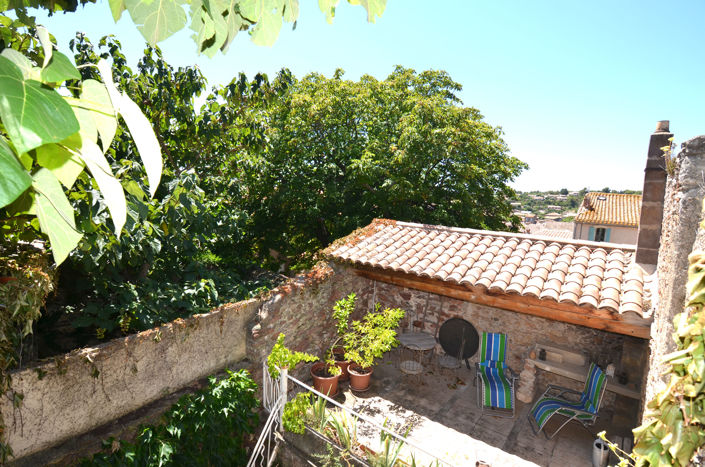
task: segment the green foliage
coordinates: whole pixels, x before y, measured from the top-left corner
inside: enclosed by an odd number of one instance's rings
[[[330,422],[330,414],[326,407],[327,402],[322,396],[317,396],[316,400],[312,404],[307,414],[307,419],[313,429],[321,433],[323,433]]]
[[[666,171],[669,176],[673,176],[675,172],[677,166],[675,157],[673,157],[673,152],[676,147],[673,136],[668,140],[669,144],[665,146],[660,148],[663,153],[665,167]]]
[[[313,453],[312,456],[316,459],[317,463],[320,467],[343,467],[341,460],[341,455],[334,449],[332,445],[327,443],[325,446],[327,452],[323,453]]]
[[[637,465],[672,465],[683,466],[688,465],[693,456],[705,443],[705,253],[695,253],[690,256],[687,287],[688,299],[685,311],[674,318],[674,334],[677,350],[663,359],[670,367],[670,380],[664,390],[648,403],[645,417],[648,421],[640,427],[634,430],[635,437],[634,454]]]
[[[334,355],[330,349],[327,353],[325,361],[325,368],[328,374],[328,376],[333,377],[342,374],[342,369],[337,364]]]
[[[335,304],[333,310],[333,316],[336,321],[336,328],[338,336],[342,338],[347,331],[349,326],[348,321],[355,307],[356,297],[356,293],[351,293],[345,298],[338,300]]]
[[[117,23],[126,9],[146,41],[153,46],[188,26],[194,33],[192,37],[200,52],[212,57],[218,50],[226,51],[239,31],[248,31],[254,44],[270,46],[275,43],[284,22],[292,23],[295,29],[299,11],[298,0],[192,0],[165,0],[157,2],[142,0],[108,0],[109,5],[113,18]],[[75,11],[79,2],[63,0],[0,0],[0,12],[15,9],[19,15],[23,15],[27,7],[44,8],[50,11]],[[366,9],[369,22],[375,22],[375,17],[383,15],[387,0],[362,1],[356,0],[347,0],[350,4],[361,5]],[[321,0],[318,7],[331,23],[339,0]],[[80,4],[94,3],[94,0],[80,0]],[[185,9],[186,5],[191,5],[187,14]]]
[[[357,446],[357,419],[349,416],[348,413],[339,409],[330,413],[330,427],[329,434],[334,437],[337,444],[346,452],[352,452],[353,448]]]
[[[284,407],[282,418],[282,424],[284,429],[293,433],[300,434],[305,434],[305,425],[306,415],[312,406],[310,400],[311,394],[307,392],[297,394],[295,398],[287,402]]]
[[[375,311],[365,315],[362,320],[356,320],[351,323],[351,329],[346,333],[344,338],[346,359],[359,365],[363,368],[370,368],[373,364],[375,359],[382,357],[384,353],[390,350],[398,345],[396,328],[405,314],[404,310],[397,308],[387,308],[380,312],[381,304],[375,304]]]
[[[705,443],[705,253],[691,253],[688,274],[686,311],[675,316],[673,337],[676,343],[676,351],[664,357],[664,362],[670,366],[668,373],[670,379],[666,387],[649,402],[644,416],[645,422],[634,430],[635,442],[632,454],[623,452],[613,443],[607,441],[605,432],[600,433],[600,437],[605,440],[620,459],[619,465],[652,466],[666,465],[683,466],[692,465],[691,461]]]
[[[208,466],[245,465],[248,458],[244,443],[248,435],[254,432],[258,422],[258,416],[255,410],[259,403],[255,397],[256,385],[245,370],[227,373],[227,377],[221,380],[211,377],[208,387],[195,393],[183,396],[163,417],[162,424],[141,427],[135,442],[107,440],[104,447],[111,452],[97,454],[91,459],[84,459],[81,465],[114,466],[181,465]]]
[[[226,186],[225,176],[220,177],[211,163],[212,159],[200,157],[201,151],[208,152],[207,141],[222,139],[214,128],[204,131],[192,101],[205,87],[205,80],[197,69],[189,67],[175,70],[164,61],[159,50],[148,46],[134,73],[127,65],[118,40],[104,37],[95,47],[81,34],[71,44],[78,64],[87,82],[98,76],[93,64],[107,58],[112,59],[119,86],[137,102],[141,102],[152,125],[156,130],[166,158],[162,184],[152,198],[148,194],[151,187],[146,169],[140,164],[130,128],[116,127],[113,143],[106,153],[112,171],[130,179],[126,184],[126,220],[122,235],[118,236],[106,225],[110,210],[87,177],[79,176],[70,197],[74,209],[78,214],[84,239],[63,266],[73,280],[59,284],[64,299],[62,310],[73,313],[72,324],[82,333],[79,338],[96,335],[103,338],[153,327],[176,318],[209,311],[220,304],[248,298],[271,283],[267,277],[253,277],[250,273],[253,263],[243,232],[246,217],[232,201],[238,199]]]
[[[303,352],[292,351],[284,345],[285,334],[280,333],[275,344],[267,358],[268,371],[273,378],[279,378],[279,369],[286,369],[293,371],[298,364],[302,362],[312,362],[317,360],[317,357]]]
[[[256,250],[276,267],[290,263],[301,266],[310,264],[312,253],[378,217],[417,222],[505,230],[507,222],[514,222],[512,228],[518,228],[518,221],[512,218],[509,200],[515,195],[509,184],[527,166],[509,155],[501,130],[486,123],[477,109],[461,106],[456,94],[462,87],[442,71],[419,72],[399,67],[384,82],[365,75],[358,82],[343,80],[339,69],[331,79],[315,73],[293,83],[288,92],[265,108],[267,145],[262,150],[250,155],[240,166],[247,190],[243,194],[246,211],[250,212]]]
[[[14,238],[23,238],[29,228],[39,229],[49,240],[55,263],[61,264],[83,236],[77,226],[73,210],[64,190],[73,188],[75,180],[88,169],[92,177],[85,177],[100,193],[112,220],[115,233],[118,237],[125,222],[126,208],[124,190],[105,156],[105,152],[111,144],[118,115],[133,129],[134,143],[147,173],[152,195],[158,185],[162,166],[160,149],[150,125],[131,99],[113,85],[110,67],[103,59],[96,64],[101,71],[103,83],[94,79],[84,79],[66,56],[55,50],[49,34],[44,28],[34,26],[33,19],[11,21],[9,34],[5,34],[0,49],[0,79],[5,83],[0,90],[0,164],[3,171],[0,186],[0,221],[4,235]],[[58,88],[70,89],[71,95],[59,95]],[[0,16],[0,21],[7,23],[8,17]],[[35,215],[39,223],[31,221]]]
[[[382,430],[380,433],[380,445],[377,453],[369,452],[367,454],[367,461],[371,467],[394,467],[399,459],[400,452],[405,443],[394,438],[386,431]],[[386,429],[387,423],[386,418],[383,425]],[[405,438],[408,434],[409,428],[404,435]]]

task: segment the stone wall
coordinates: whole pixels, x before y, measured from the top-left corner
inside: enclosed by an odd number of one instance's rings
[[[705,136],[699,136],[684,143],[676,159],[675,172],[669,176],[667,184],[657,270],[658,286],[653,315],[654,319],[651,329],[649,368],[646,384],[645,401],[651,400],[665,385],[666,379],[662,374],[665,367],[660,363],[665,355],[676,349],[672,337],[673,329],[672,322],[675,315],[683,311],[686,295],[688,256],[693,250],[705,249],[704,235],[699,226],[702,219],[702,203],[705,192]]]
[[[20,408],[15,408],[9,398],[3,398],[0,407],[6,426],[5,439],[12,448],[16,458],[21,458],[48,448],[93,429],[142,407],[210,374],[215,373],[243,359],[246,354],[245,343],[246,325],[253,317],[259,305],[258,301],[251,300],[224,306],[210,313],[172,322],[154,329],[111,341],[97,347],[85,348],[13,373],[12,378],[12,390],[24,396]]]
[[[285,343],[292,350],[303,351],[322,357],[336,339],[335,322],[332,317],[332,312],[335,302],[353,292],[358,293],[362,290],[366,280],[357,276],[348,268],[332,264],[321,263],[312,270],[295,278],[273,292],[268,301],[263,304],[252,322],[247,344],[247,355],[253,366],[252,370],[256,381],[260,381],[261,362],[265,360],[280,333],[286,334]],[[358,317],[369,306],[367,297],[360,297],[357,302],[356,312]],[[292,376],[304,377],[302,369]]]
[[[618,370],[623,369],[633,378],[629,381],[639,381],[642,376],[643,363],[638,370],[626,367],[634,360],[640,360],[639,356],[645,356],[648,344],[645,340],[515,312],[467,302],[447,297],[379,282],[368,281],[360,293],[368,303],[372,296],[385,307],[399,307],[407,311],[407,316],[402,324],[402,330],[409,329],[412,322],[421,320],[424,332],[436,335],[440,326],[448,319],[458,317],[469,321],[481,335],[483,331],[504,333],[509,337],[507,362],[517,373],[521,371],[530,350],[538,341],[579,350],[585,353],[589,361],[594,362],[604,368],[610,363],[614,363]],[[543,390],[547,384],[555,384],[582,391],[583,383],[558,375],[538,370],[536,390]],[[605,406],[611,405],[615,399],[615,393],[605,392]],[[479,358],[479,351],[470,360],[473,365]],[[627,360],[623,363],[623,349],[627,349]],[[439,345],[437,351],[442,352]]]
[[[262,363],[280,332],[285,333],[287,346],[321,356],[334,340],[334,324],[330,316],[335,301],[361,288],[361,280],[347,269],[322,264],[276,288],[263,297],[226,305],[210,313],[172,322],[160,327],[106,343],[97,347],[81,349],[14,373],[12,390],[25,396],[21,406],[15,409],[8,397],[3,399],[0,409],[8,427],[5,438],[12,448],[18,465],[46,463],[87,453],[85,444],[95,445],[95,437],[128,436],[127,423],[115,422],[122,418],[130,418],[130,428],[155,417],[155,411],[146,407],[159,401],[157,412],[175,400],[172,393],[199,387],[198,380],[229,367],[247,367],[259,384]],[[362,310],[368,305],[361,299],[358,309]]]

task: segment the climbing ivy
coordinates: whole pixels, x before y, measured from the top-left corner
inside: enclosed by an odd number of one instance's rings
[[[54,287],[54,279],[46,253],[29,245],[18,246],[14,245],[10,249],[3,238],[0,242],[0,394],[5,394],[10,390],[11,384],[10,370],[16,366],[22,355],[22,340],[32,332],[32,325],[40,317],[40,309],[47,297]],[[8,445],[0,441],[0,464],[4,464],[13,453]],[[22,400],[22,394],[11,394],[11,398],[17,406]],[[0,413],[0,435],[4,432],[4,421]]]
[[[666,357],[665,361],[670,367],[670,380],[664,390],[648,403],[645,416],[648,421],[640,427],[634,430],[635,438],[634,454],[638,465],[688,465],[696,451],[705,444],[705,332],[705,252],[691,254],[688,275],[687,293],[688,299],[685,311],[674,318],[674,339],[678,349]]]

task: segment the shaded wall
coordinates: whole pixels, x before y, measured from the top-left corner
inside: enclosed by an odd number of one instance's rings
[[[425,331],[436,336],[440,326],[448,319],[456,317],[470,321],[480,334],[484,331],[504,333],[509,337],[507,362],[519,374],[530,349],[539,341],[582,351],[592,361],[604,368],[610,363],[614,363],[618,370],[625,369],[631,378],[630,383],[635,389],[643,374],[648,343],[645,340],[534,316],[472,303],[390,284],[368,280],[361,294],[368,300],[373,296],[385,307],[399,307],[407,311],[407,317],[402,324],[403,329],[409,328],[409,322],[423,321]],[[538,370],[536,390],[543,391],[547,384],[556,384],[578,390],[583,390],[583,383],[558,375]],[[614,393],[606,392],[605,405],[611,405],[615,398]],[[470,360],[473,365],[479,358],[479,351]],[[443,352],[439,345],[436,351]],[[629,360],[623,362],[623,356]]]

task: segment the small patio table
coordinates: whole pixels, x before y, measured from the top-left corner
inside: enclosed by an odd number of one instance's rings
[[[410,332],[399,335],[399,340],[403,348],[401,360],[399,368],[403,372],[409,374],[420,374],[423,370],[423,366],[422,361],[428,352],[430,359],[436,344],[434,336],[424,332]],[[412,351],[413,357],[406,359],[404,350]]]

